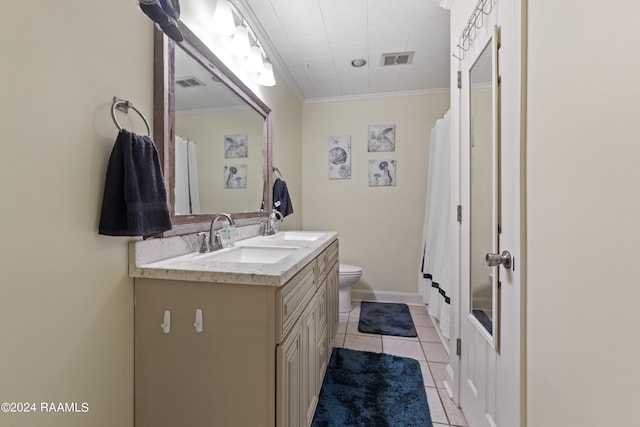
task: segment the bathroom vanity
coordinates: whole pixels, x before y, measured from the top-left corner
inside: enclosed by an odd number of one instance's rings
[[[130,275],[135,278],[135,423],[136,427],[183,426],[267,426],[289,427],[310,426],[338,325],[338,242],[336,232],[282,232],[268,237],[258,236],[237,242],[236,247],[205,254],[191,252],[175,255],[182,250],[198,246],[181,236],[157,241],[132,242],[130,250]]]

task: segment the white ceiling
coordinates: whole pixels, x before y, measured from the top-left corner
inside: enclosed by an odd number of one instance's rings
[[[449,88],[449,11],[439,7],[440,0],[236,0],[237,5],[251,16],[246,16],[260,37],[276,68],[280,65],[287,69],[280,71],[290,75],[290,79],[304,99],[326,98],[396,92]],[[381,54],[415,50],[412,64],[381,67]],[[368,61],[363,68],[353,68],[349,62],[360,57]]]
[[[245,101],[218,79],[213,77],[212,73],[200,64],[180,48],[175,48],[175,80],[194,79],[201,83],[201,86],[186,87],[176,84],[175,89],[175,109],[177,114],[215,112],[213,111],[246,110],[250,109]]]

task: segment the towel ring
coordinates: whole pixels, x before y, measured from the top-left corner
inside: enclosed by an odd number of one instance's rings
[[[117,98],[115,97],[112,105],[111,112],[112,118],[119,131],[123,129],[119,123],[116,117],[115,113],[116,109],[125,113],[128,113],[129,108],[133,109],[142,119],[147,129],[147,136],[151,137],[150,127],[148,122],[143,114],[135,107],[131,101]]]

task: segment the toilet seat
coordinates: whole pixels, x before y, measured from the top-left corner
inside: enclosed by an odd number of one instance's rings
[[[344,264],[340,263],[339,266],[339,274],[344,276],[347,275],[356,275],[361,273],[362,272],[362,268],[360,267],[347,264]]]

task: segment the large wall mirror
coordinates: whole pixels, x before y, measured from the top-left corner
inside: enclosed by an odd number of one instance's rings
[[[213,214],[221,212],[230,213],[239,224],[259,222],[267,213],[261,211],[261,206],[271,206],[270,182],[271,172],[270,109],[245,86],[187,27],[180,24],[185,40],[177,45],[156,29],[155,39],[154,92],[154,134],[162,160],[173,227],[165,236],[201,231],[207,228]]]
[[[470,287],[471,303],[469,318],[491,345],[498,348],[499,326],[499,266],[488,266],[486,255],[497,253],[499,246],[499,156],[498,121],[497,103],[498,99],[497,64],[497,50],[495,31],[474,61],[469,71],[469,99],[470,180]]]

